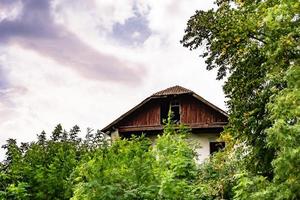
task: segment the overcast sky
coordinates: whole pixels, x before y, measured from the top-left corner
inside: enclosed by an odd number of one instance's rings
[[[100,129],[153,93],[171,86],[180,85],[192,90],[219,107],[225,109],[224,96],[222,89],[222,82],[216,80],[216,71],[206,71],[204,60],[198,56],[202,50],[192,52],[182,46],[179,42],[183,35],[187,20],[197,9],[207,10],[213,6],[212,1],[208,0],[163,0],[157,1],[117,0],[0,0],[0,146],[9,138],[17,138],[20,143],[34,140],[37,134],[44,130],[49,134],[59,122],[68,130],[77,123],[84,131],[88,126],[94,129]]]

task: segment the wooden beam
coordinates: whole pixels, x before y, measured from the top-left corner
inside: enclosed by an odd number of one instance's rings
[[[156,125],[152,126],[153,125],[149,126],[121,126],[118,128],[120,132],[128,132],[145,131],[158,131],[163,130],[163,126],[161,125]],[[188,127],[192,129],[199,129],[204,128],[202,129],[213,128],[222,128],[228,123],[226,122],[213,122],[215,123],[205,124],[187,124]]]
[[[120,132],[129,132],[133,131],[131,132],[136,131],[158,131],[163,130],[163,126],[161,125],[158,125],[154,126],[120,126],[119,129]]]

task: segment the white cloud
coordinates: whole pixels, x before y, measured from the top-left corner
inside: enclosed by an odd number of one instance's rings
[[[133,8],[134,0],[116,0],[112,1],[102,0],[90,0],[92,1],[80,0],[75,1],[71,0],[55,0],[53,4],[54,14],[56,21],[68,27],[72,31],[77,34],[85,41],[89,38],[92,38],[94,42],[98,42],[103,43],[106,37],[112,30],[114,24],[117,23],[123,24],[126,20],[134,15]]]
[[[138,32],[134,32],[132,35],[133,38],[140,37],[141,34]]]
[[[82,76],[69,67],[65,67],[63,62],[59,63],[20,46],[10,44],[2,47],[3,51],[0,56],[0,64],[5,66],[10,84],[9,88],[5,92],[6,97],[0,100],[0,145],[4,143],[7,138],[12,137],[16,138],[20,141],[32,141],[36,135],[44,129],[50,133],[56,124],[61,123],[68,129],[77,124],[84,129],[88,127],[100,129],[156,91],[178,84],[193,90],[197,93],[218,106],[224,108],[224,98],[221,87],[222,82],[215,81],[216,73],[206,71],[204,61],[197,56],[198,52],[191,52],[181,46],[179,41],[182,37],[187,20],[198,9],[207,9],[212,5],[212,1],[185,0],[147,1],[119,0],[115,1],[97,0],[90,1],[80,0],[55,0],[52,6],[56,22],[65,27],[78,37],[82,42],[96,50],[112,55],[117,59],[139,64],[144,66],[148,71],[139,71],[139,75],[142,81],[137,85],[125,85],[119,82],[104,82]],[[143,43],[136,46],[121,46],[109,36],[115,23],[123,23],[135,14],[135,8],[148,20],[148,25],[152,34]],[[135,32],[132,36],[140,36]],[[81,55],[77,51],[75,55]]]
[[[133,92],[127,91],[127,88],[117,84],[99,82],[83,78],[79,75],[69,68],[61,67],[56,63],[37,54],[21,48],[17,46],[12,46],[6,49],[6,59],[1,61],[6,66],[10,68],[9,78],[13,82],[9,89],[5,90],[6,100],[1,97],[0,110],[0,136],[1,146],[9,138],[17,138],[19,142],[26,142],[34,140],[37,134],[44,130],[49,134],[58,123],[62,123],[67,130],[77,123],[82,128],[85,134],[85,128],[90,127],[97,129],[101,128],[124,111],[129,107],[131,101],[134,101],[135,97]],[[122,102],[118,99],[123,99],[127,94],[126,102]]]
[[[150,11],[148,17],[149,21],[149,25],[151,29],[155,33],[161,35],[162,39],[167,41],[168,45],[175,45],[174,41],[178,42],[182,37],[185,26],[190,16],[194,14],[195,10],[198,9],[207,10],[213,6],[212,1],[207,1],[191,0],[187,1],[183,0],[168,0],[164,1],[149,1]]]
[[[20,13],[22,12],[23,7],[21,1],[12,1],[12,2],[6,5],[7,4],[3,4],[3,6],[1,2],[0,3],[0,23],[3,20],[14,20],[18,18]]]

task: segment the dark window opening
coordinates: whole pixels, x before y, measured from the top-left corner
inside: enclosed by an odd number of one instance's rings
[[[169,104],[167,102],[163,102],[161,105],[161,114],[160,112],[161,116],[160,114],[161,118],[160,116],[161,122],[161,124],[165,124],[164,123],[167,119],[168,118]]]
[[[173,103],[172,101],[170,107],[172,114],[172,121],[175,123],[180,123],[180,107],[179,102],[175,101]]]
[[[216,152],[220,151],[225,148],[225,142],[210,142],[210,154],[212,154]]]
[[[172,101],[171,103],[167,102],[163,102],[161,103],[161,107],[160,114],[161,124],[164,124],[166,121],[167,120],[169,111],[173,112],[172,113],[172,117],[171,119],[174,123],[179,124],[180,122],[180,105],[178,101]]]

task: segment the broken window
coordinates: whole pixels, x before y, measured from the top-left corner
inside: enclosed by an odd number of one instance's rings
[[[161,104],[161,124],[165,124],[164,123],[167,119],[168,118],[169,104],[168,102],[164,102],[162,103]]]
[[[170,105],[170,107],[172,114],[172,121],[176,123],[180,123],[180,105],[178,101],[172,101]]]
[[[210,154],[212,154],[221,150],[225,148],[225,142],[210,142]]]
[[[169,111],[173,112],[172,113],[172,117],[171,120],[175,123],[180,123],[180,105],[178,101],[172,101],[170,102],[162,102],[161,105],[161,124],[162,124],[167,120]]]

